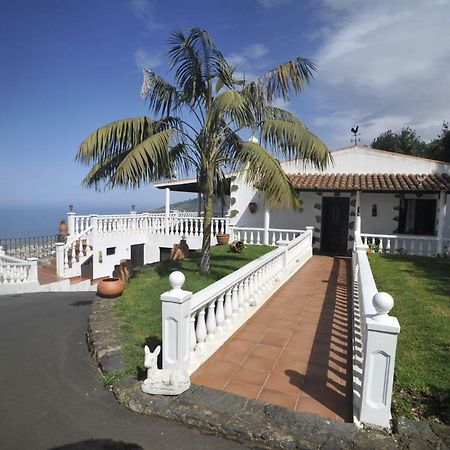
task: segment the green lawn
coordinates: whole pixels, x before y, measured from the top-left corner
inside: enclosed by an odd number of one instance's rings
[[[191,291],[195,293],[253,260],[273,249],[269,246],[248,246],[242,254],[230,253],[228,245],[211,247],[210,273],[207,277],[199,275],[200,252],[192,252],[189,258],[179,262],[169,262],[157,263],[143,268],[137,272],[127,285],[125,291],[117,305],[115,311],[123,321],[123,330],[125,338],[124,348],[125,360],[128,374],[136,374],[140,377],[143,364],[143,345],[147,344],[152,348],[161,343],[161,304],[160,295],[164,292],[171,289],[168,278],[172,271],[179,270],[183,272],[186,278],[183,289]]]
[[[401,326],[398,344],[394,384],[394,410],[397,415],[402,415],[412,418],[424,418],[450,423],[450,260],[420,257],[374,254],[370,254],[369,258],[378,289],[389,293],[394,297],[395,305],[390,314],[397,317]]]

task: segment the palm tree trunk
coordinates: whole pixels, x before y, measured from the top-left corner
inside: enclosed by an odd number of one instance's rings
[[[208,173],[207,175],[207,179],[204,191],[204,215],[203,230],[202,253],[200,267],[200,273],[205,274],[209,274],[210,264],[211,229],[212,222],[213,208],[213,198],[214,194],[213,189],[213,176]]]

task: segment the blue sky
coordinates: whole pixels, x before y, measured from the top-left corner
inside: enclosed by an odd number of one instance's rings
[[[300,116],[311,130],[320,135],[332,149],[350,144],[350,126],[360,124],[362,143],[368,143],[380,132],[408,125],[416,128],[425,141],[437,135],[443,120],[450,120],[450,36],[448,29],[450,2],[446,0],[373,1],[329,0],[201,0],[197,1],[115,0],[47,0],[33,1],[2,1],[0,20],[0,206],[34,206],[75,204],[75,209],[94,212],[100,206],[128,209],[134,203],[140,210],[164,204],[163,194],[150,186],[137,190],[123,190],[101,193],[81,188],[80,183],[88,168],[74,162],[75,151],[83,139],[99,126],[120,118],[146,114],[146,107],[139,94],[142,81],[141,67],[145,64],[167,78],[165,53],[169,34],[172,30],[202,27],[208,30],[225,56],[250,78],[296,56],[310,57],[320,66],[314,81],[301,96],[291,99],[285,106]],[[174,200],[186,197],[180,194],[173,196]]]

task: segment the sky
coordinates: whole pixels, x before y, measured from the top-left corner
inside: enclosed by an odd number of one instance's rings
[[[139,211],[164,205],[164,193],[150,186],[135,190],[120,190],[101,192],[83,188],[81,182],[89,168],[74,161],[78,146],[94,129],[118,119],[148,114],[145,103],[140,96],[143,66],[148,67],[170,80],[166,55],[168,37],[172,31],[200,27],[206,29],[224,55],[250,80],[281,63],[298,56],[311,58],[319,66],[315,78],[303,93],[283,105],[301,118],[310,130],[319,135],[331,149],[348,146],[351,138],[350,128],[359,124],[362,144],[370,144],[373,138],[385,130],[411,126],[426,142],[437,136],[445,119],[450,121],[450,0],[164,0],[20,0],[0,1],[0,208],[33,208],[74,206],[75,211],[87,212],[129,210],[133,203]],[[193,195],[172,194],[173,202]]]

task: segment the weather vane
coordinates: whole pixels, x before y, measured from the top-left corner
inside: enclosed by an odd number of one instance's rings
[[[358,126],[354,127],[351,128],[351,133],[352,131],[353,136],[351,140],[352,144],[356,146],[359,141],[360,143],[360,138],[358,137],[362,134],[358,132],[359,128],[359,124]]]

